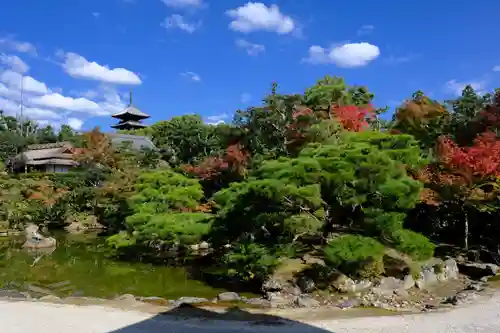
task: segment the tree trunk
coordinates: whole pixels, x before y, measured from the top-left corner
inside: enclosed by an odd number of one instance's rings
[[[325,209],[325,213],[323,223],[323,235],[322,244],[325,244],[327,238],[331,231],[331,221],[330,210],[328,207]]]
[[[464,246],[465,250],[468,250],[468,244],[469,226],[468,216],[467,212],[464,212]]]

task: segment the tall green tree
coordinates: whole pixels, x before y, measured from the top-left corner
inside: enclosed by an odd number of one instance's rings
[[[302,95],[282,95],[277,92],[278,85],[273,83],[270,93],[263,99],[263,106],[257,107],[252,107],[246,110],[237,110],[234,120],[234,125],[242,130],[241,137],[241,144],[255,155],[272,157],[285,156],[289,155],[288,146],[289,141],[288,136],[289,125],[293,122],[293,115],[297,108],[303,104]]]
[[[461,96],[457,99],[446,101],[452,110],[450,124],[448,132],[459,145],[466,145],[471,144],[478,134],[482,132],[481,127],[480,114],[491,101],[492,97],[491,94],[486,94],[482,95],[477,93],[472,86],[468,85],[463,90]]]
[[[152,125],[148,131],[152,138],[155,145],[164,152],[168,162],[174,165],[187,164],[193,163],[222,150],[220,139],[216,134],[217,126],[205,124],[199,115],[186,115],[173,118],[167,121],[161,121]]]

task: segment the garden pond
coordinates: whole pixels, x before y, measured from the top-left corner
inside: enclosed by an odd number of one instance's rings
[[[57,248],[44,250],[30,251],[21,248],[24,237],[10,237],[0,238],[0,288],[25,291],[35,296],[43,296],[49,294],[61,297],[73,296],[78,297],[112,298],[124,294],[130,294],[146,297],[161,297],[167,299],[176,299],[187,296],[195,297],[212,298],[227,290],[212,287],[199,280],[193,279],[185,268],[150,264],[138,262],[129,262],[114,260],[109,256],[105,246],[105,238],[94,234],[73,234],[60,233],[55,235],[58,242]]]

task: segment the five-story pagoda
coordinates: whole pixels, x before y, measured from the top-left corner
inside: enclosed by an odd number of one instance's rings
[[[132,98],[132,91],[130,94],[130,101],[128,106],[123,110],[119,112],[112,115],[112,117],[120,120],[118,124],[111,126],[118,130],[132,130],[139,129],[147,127],[147,125],[141,123],[141,120],[146,119],[150,117],[148,114],[144,113],[138,109],[133,105]]]

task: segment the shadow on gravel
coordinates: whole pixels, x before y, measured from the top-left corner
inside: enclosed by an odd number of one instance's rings
[[[277,316],[262,314],[254,314],[236,307],[227,309],[225,312],[217,312],[198,308],[192,305],[186,304],[182,305],[169,311],[155,316],[149,319],[123,328],[111,331],[106,333],[220,333],[286,333],[332,333],[332,332],[306,324]]]

